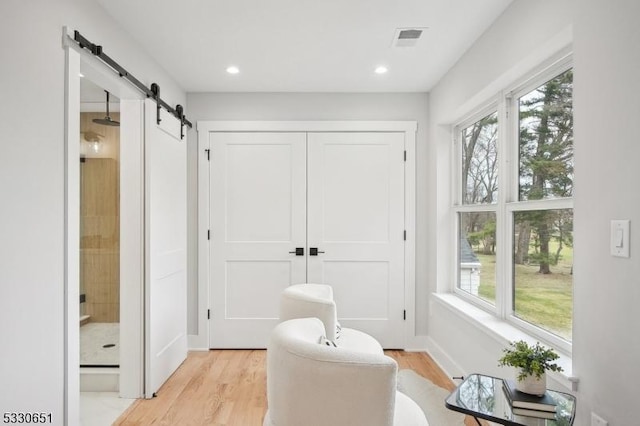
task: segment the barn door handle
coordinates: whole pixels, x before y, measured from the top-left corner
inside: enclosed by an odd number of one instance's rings
[[[299,247],[294,250],[296,251],[291,251],[288,253],[292,254],[295,254],[297,256],[304,256],[304,248],[300,247]]]
[[[314,247],[310,247],[309,250],[310,251],[309,255],[312,256],[317,256],[318,254],[322,254],[326,253],[323,251],[319,251],[318,248]]]

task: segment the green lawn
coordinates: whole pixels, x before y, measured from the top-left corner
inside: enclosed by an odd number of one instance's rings
[[[544,275],[538,273],[538,265],[515,265],[515,315],[524,320],[538,325],[567,340],[571,340],[572,320],[572,277],[571,272],[572,248],[564,248],[558,265],[551,265],[551,274]],[[476,253],[482,265],[480,277],[479,297],[495,304],[495,256]]]
[[[496,277],[495,270],[496,264],[495,259],[495,255],[487,255],[476,253],[476,255],[480,261],[481,265],[480,276],[480,283],[478,291],[480,298],[481,298],[495,305],[495,287]]]

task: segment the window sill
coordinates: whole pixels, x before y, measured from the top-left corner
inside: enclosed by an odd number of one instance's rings
[[[533,343],[539,340],[520,329],[464,300],[452,293],[432,293],[433,299],[451,312],[494,339],[500,344],[506,347],[509,342],[516,340],[523,340]],[[571,356],[560,351],[557,351],[560,357],[557,363],[563,368],[564,372],[548,372],[549,377],[556,381],[569,390],[576,391],[578,383],[578,378],[573,375],[572,362]]]

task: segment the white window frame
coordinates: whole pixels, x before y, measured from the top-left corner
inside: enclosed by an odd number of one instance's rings
[[[454,190],[453,198],[454,202],[454,225],[453,242],[455,263],[453,291],[460,297],[479,306],[488,311],[497,314],[497,300],[495,306],[490,303],[459,288],[460,279],[459,258],[459,230],[460,226],[459,213],[492,212],[496,213],[496,222],[498,222],[498,214],[500,199],[500,193],[498,193],[498,202],[489,204],[463,204],[464,192],[462,186],[462,148],[461,131],[487,116],[497,112],[498,122],[498,184],[500,189],[501,175],[500,150],[501,128],[500,123],[502,119],[500,111],[500,95],[489,102],[466,117],[455,125],[453,132],[455,153],[452,157],[454,162],[452,181]],[[498,296],[497,290],[498,271],[496,271],[496,300]],[[496,230],[496,243],[498,243],[498,230]]]
[[[453,144],[453,163],[451,180],[453,205],[451,210],[453,217],[453,281],[450,288],[454,294],[505,321],[527,334],[571,355],[572,343],[542,328],[516,317],[513,308],[514,281],[512,272],[513,264],[513,214],[519,211],[573,209],[573,198],[561,198],[527,201],[519,201],[519,154],[518,143],[519,133],[518,110],[518,99],[538,87],[573,67],[572,54],[564,52],[527,74],[510,86],[505,87],[486,102],[459,120],[452,126]],[[496,282],[495,305],[474,296],[459,288],[460,277],[459,258],[459,214],[472,212],[496,212]],[[463,204],[462,171],[462,148],[461,131],[496,110],[498,118],[498,193],[497,202],[492,204]]]

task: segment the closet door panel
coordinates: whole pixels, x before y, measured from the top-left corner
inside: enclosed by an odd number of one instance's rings
[[[306,234],[306,133],[212,132],[210,136],[210,205],[211,243],[210,258],[211,296],[210,348],[249,348],[266,347],[270,331],[278,322],[279,297],[283,289],[290,285],[306,281],[306,258],[290,253],[298,247],[305,247]]]
[[[387,348],[404,348],[403,323],[404,293],[404,134],[391,132],[333,132],[329,133],[308,133],[308,201],[307,244],[309,249],[308,268],[308,281],[333,285],[341,325],[362,330],[373,335]],[[317,249],[317,256],[313,255],[313,249]]]

